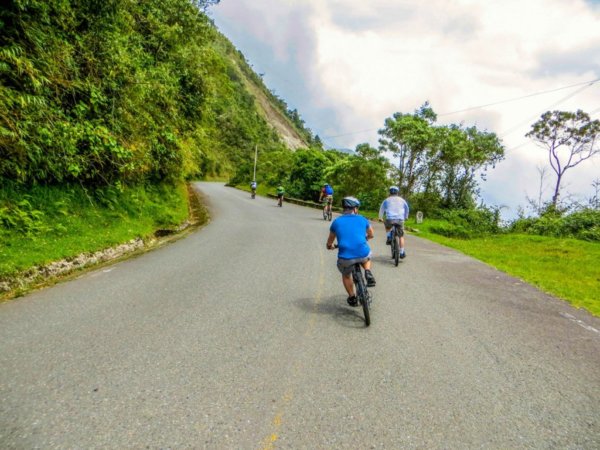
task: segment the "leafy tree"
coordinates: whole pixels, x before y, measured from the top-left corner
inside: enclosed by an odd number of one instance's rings
[[[362,208],[367,209],[377,209],[381,201],[385,198],[389,182],[387,175],[391,165],[381,152],[365,143],[356,146],[356,155],[345,155],[325,170],[325,177],[335,190],[337,199],[350,195],[355,196],[361,200]]]
[[[432,126],[437,116],[426,102],[420,109],[411,114],[395,113],[392,117],[385,120],[384,128],[380,130],[380,150],[390,152],[399,159],[398,172],[398,184],[402,195],[406,197],[415,190],[418,180],[421,165],[427,158],[426,153],[431,144],[434,137],[434,131]]]
[[[293,164],[292,169],[289,175],[289,185],[287,189],[290,196],[303,199],[318,199],[318,195],[320,191],[321,185],[325,170],[330,163],[330,161],[323,151],[316,149],[300,149],[295,152],[293,156]]]
[[[436,115],[427,102],[420,109],[411,114],[396,113],[385,121],[385,126],[380,132],[380,149],[391,153],[399,159],[398,182],[402,195],[410,201],[415,200],[419,209],[430,212],[439,206],[450,209],[457,208],[474,208],[478,185],[476,175],[480,174],[484,177],[489,166],[493,166],[503,158],[504,150],[497,136],[493,133],[478,130],[474,127],[463,128],[461,125],[435,126]]]
[[[443,195],[442,205],[448,209],[461,208],[471,209],[475,206],[475,197],[478,185],[476,178],[478,173],[484,177],[488,166],[493,166],[504,157],[504,150],[497,136],[493,133],[478,130],[474,127],[463,128],[457,125],[451,125],[441,129],[443,138],[440,144],[440,152],[439,159],[442,165],[443,173],[440,179]]]
[[[600,153],[598,142],[600,134],[600,120],[591,120],[588,114],[580,110],[574,113],[554,110],[544,113],[538,121],[533,124],[531,130],[526,135],[547,150],[550,166],[557,176],[552,199],[552,206],[556,208],[558,201],[562,179],[567,170],[576,166],[582,162],[595,156]]]

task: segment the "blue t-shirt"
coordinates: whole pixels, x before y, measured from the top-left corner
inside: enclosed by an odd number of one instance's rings
[[[364,216],[353,214],[344,214],[334,220],[329,230],[336,235],[338,246],[338,257],[342,259],[354,259],[367,257],[370,253],[370,248],[367,242],[366,236],[367,230],[370,225],[368,220]]]

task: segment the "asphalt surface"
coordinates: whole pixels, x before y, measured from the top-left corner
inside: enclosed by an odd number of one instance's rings
[[[407,236],[407,258],[396,268],[388,256],[381,224],[375,224],[373,272],[376,278],[371,327],[365,328],[360,308],[347,307],[334,252],[325,249],[329,223],[323,221],[319,211],[257,197],[218,184],[200,183],[196,185],[210,205],[212,220],[207,226],[178,241],[141,256],[87,273],[78,278],[0,305],[0,449],[136,448],[285,449],[498,449],[521,448],[600,449],[600,320],[509,276],[461,254],[413,236]]]

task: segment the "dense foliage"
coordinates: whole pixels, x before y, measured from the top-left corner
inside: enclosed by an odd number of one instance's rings
[[[410,200],[422,210],[430,214],[449,209],[471,209],[475,207],[478,193],[477,176],[484,177],[487,169],[494,166],[504,158],[504,149],[498,137],[493,133],[479,130],[475,127],[465,127],[453,124],[446,126],[436,125],[437,116],[430,105],[426,103],[412,114],[396,113],[385,121],[384,128],[380,130],[380,150],[392,153],[399,161],[398,169],[393,176],[400,188],[401,194]]]
[[[562,214],[554,210],[550,210],[539,217],[522,217],[514,221],[510,227],[511,231],[545,236],[575,238],[590,241],[596,241],[600,242],[600,209],[585,208],[568,214]]]
[[[202,11],[212,1],[172,0],[149,0],[137,2],[83,0],[79,2],[60,0],[11,0],[0,11],[0,178],[30,185],[75,182],[92,187],[130,183],[168,181],[201,176],[227,176],[233,173],[237,164],[250,159],[256,143],[266,152],[285,149],[278,136],[258,112],[242,71],[251,72],[245,60],[215,28]],[[268,93],[261,80],[255,77],[258,88]],[[310,132],[301,128],[300,133],[310,136]]]

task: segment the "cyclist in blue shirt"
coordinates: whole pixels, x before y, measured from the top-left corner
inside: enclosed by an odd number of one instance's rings
[[[330,209],[333,202],[333,197],[334,191],[332,187],[328,184],[326,182],[320,192],[319,202],[325,202],[323,209],[323,213],[326,213],[328,206]]]
[[[342,200],[343,214],[332,222],[326,245],[329,250],[335,249],[334,242],[337,238],[338,254],[337,266],[342,275],[342,283],[348,295],[347,303],[351,306],[358,306],[352,278],[352,268],[355,263],[360,262],[365,270],[365,277],[369,287],[375,286],[376,282],[371,270],[371,251],[367,241],[374,236],[373,229],[368,220],[364,217],[358,214],[359,200],[353,197],[346,197]]]

